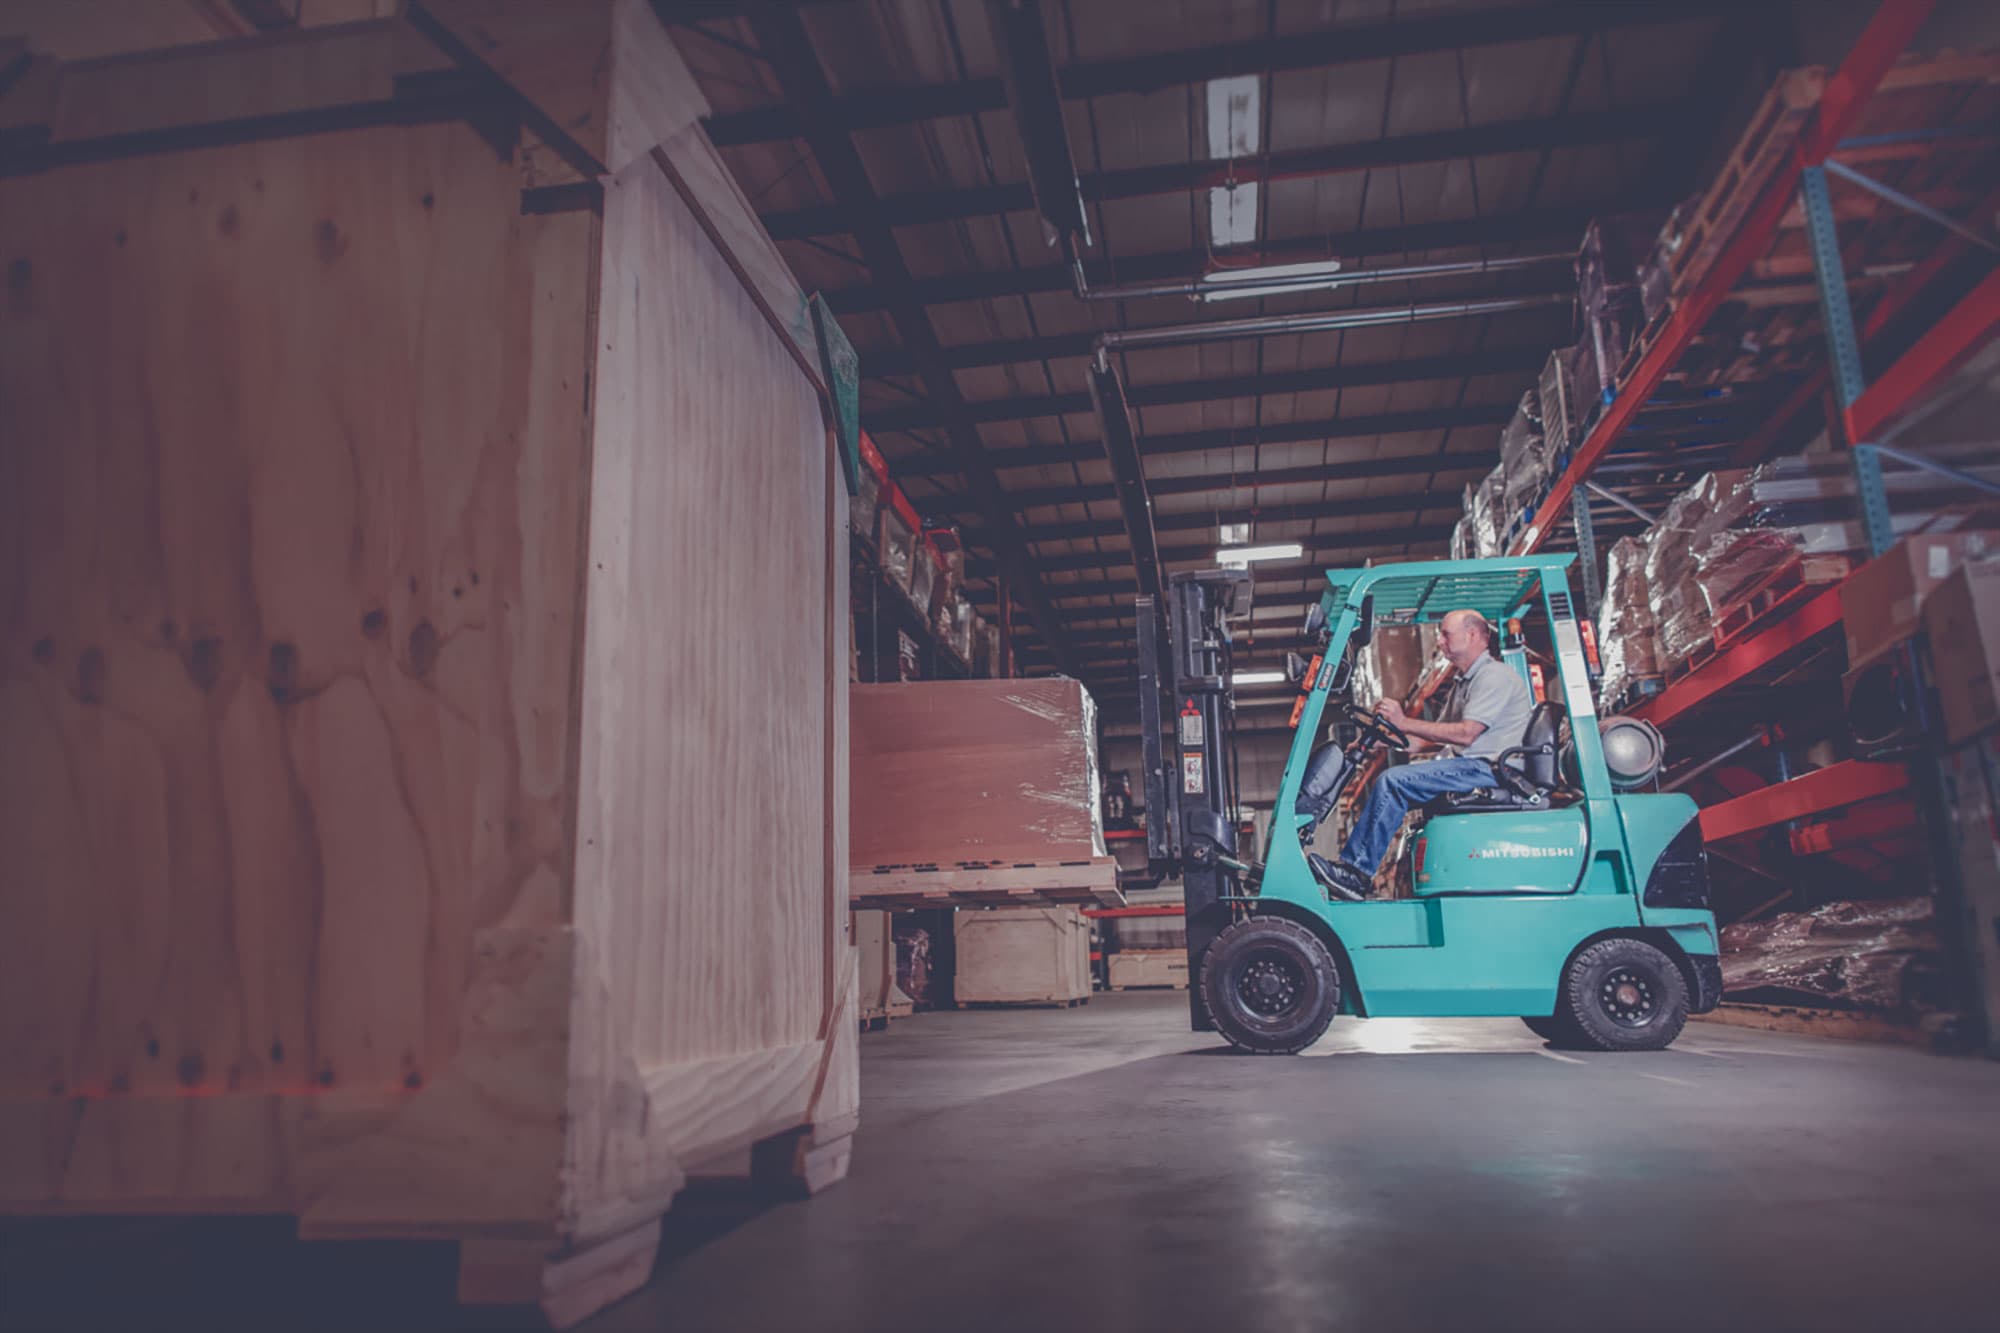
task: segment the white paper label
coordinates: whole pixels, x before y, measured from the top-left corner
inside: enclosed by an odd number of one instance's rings
[[[1182,744],[1186,747],[1199,747],[1203,745],[1205,729],[1203,717],[1198,713],[1180,715],[1180,735]]]
[[[1928,552],[1928,573],[1931,578],[1940,580],[1950,575],[1952,550],[1945,546],[1934,546]]]

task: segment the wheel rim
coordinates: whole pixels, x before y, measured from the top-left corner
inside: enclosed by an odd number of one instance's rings
[[[1626,1028],[1639,1028],[1647,1026],[1657,1013],[1657,998],[1651,981],[1644,973],[1629,967],[1620,967],[1606,975],[1599,987],[1599,1000],[1605,1014],[1612,1022]]]
[[[1259,951],[1247,960],[1236,978],[1236,995],[1247,1010],[1261,1019],[1270,1020],[1284,1017],[1299,1004],[1306,988],[1306,976],[1296,959],[1275,951]]]

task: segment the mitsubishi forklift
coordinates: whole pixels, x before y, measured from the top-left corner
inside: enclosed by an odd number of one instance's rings
[[[1138,623],[1147,849],[1153,871],[1184,882],[1192,1025],[1250,1053],[1293,1054],[1317,1042],[1335,1016],[1517,1016],[1553,1046],[1602,1051],[1661,1050],[1673,1042],[1690,1014],[1711,1011],[1721,998],[1721,969],[1696,804],[1688,796],[1654,790],[1663,755],[1657,732],[1628,718],[1599,721],[1566,571],[1573,554],[1391,564],[1332,572],[1304,624],[1311,655],[1291,654],[1287,673],[1299,689],[1288,761],[1259,856],[1239,845],[1231,622],[1248,575],[1239,569],[1176,574],[1161,599],[1139,598]],[[1393,723],[1349,697],[1357,656],[1381,626],[1431,623],[1460,608],[1485,616],[1500,657],[1529,680],[1539,696],[1525,730],[1493,764],[1492,787],[1431,802],[1411,846],[1410,897],[1361,897],[1306,845],[1319,819],[1361,776],[1378,748],[1402,753],[1410,741]],[[1326,721],[1348,739],[1314,746]]]

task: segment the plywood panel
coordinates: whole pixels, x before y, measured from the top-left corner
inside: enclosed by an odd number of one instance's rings
[[[584,417],[582,364],[592,217],[521,218],[513,170],[463,126],[347,132],[74,168],[0,183],[0,248],[10,280],[0,311],[0,534],[0,703],[9,736],[0,773],[0,1098],[58,1097],[74,1108],[65,1171],[32,1187],[132,1204],[121,1192],[270,1189],[208,1176],[170,1140],[144,1171],[135,1165],[157,1145],[119,1142],[115,1126],[147,1120],[95,1100],[335,1095],[388,1105],[413,1097],[453,1061],[480,928],[558,923],[568,880],[568,725]]]
[[[681,1071],[699,1067],[762,1068],[758,1054],[813,1046],[815,1067],[834,995],[834,942],[845,942],[845,895],[831,860],[827,779],[839,739],[827,675],[840,652],[827,558],[838,514],[819,399],[709,236],[650,157],[617,176],[606,191],[583,695],[576,920],[593,970],[579,977],[576,1074],[581,1083],[578,1104],[596,1107],[576,1125],[571,1173],[577,1211],[595,1209],[610,1192],[634,1188],[633,1172],[593,1172],[600,1142],[660,1173],[705,1144],[670,1112],[628,1124],[615,1085],[693,1086]],[[755,1076],[713,1106],[725,1122],[804,1119],[813,1084]]]
[[[850,691],[854,730],[850,750],[853,862],[858,867],[1008,862],[1081,862],[1104,856],[1095,749],[1095,707],[1081,683],[1063,678],[855,685]]]

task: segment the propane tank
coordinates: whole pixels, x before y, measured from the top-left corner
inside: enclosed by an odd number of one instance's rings
[[[1643,787],[1654,780],[1664,765],[1665,743],[1659,730],[1646,721],[1626,716],[1602,718],[1599,723],[1602,749],[1612,786],[1623,792]]]

